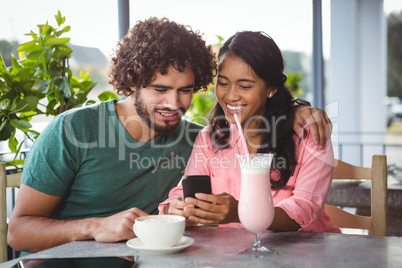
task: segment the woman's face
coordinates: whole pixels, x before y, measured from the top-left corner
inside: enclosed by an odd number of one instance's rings
[[[267,97],[271,97],[276,90],[273,91],[267,87],[265,81],[255,74],[249,65],[245,63],[241,58],[228,54],[222,57],[219,67],[218,74],[218,79],[215,92],[218,101],[224,111],[226,118],[229,123],[235,123],[234,116],[237,112],[240,121],[242,125],[247,127],[251,123],[249,119],[254,116],[263,115]]]

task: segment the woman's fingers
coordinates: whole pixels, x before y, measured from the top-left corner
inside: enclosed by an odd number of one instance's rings
[[[185,212],[191,215],[189,219],[197,220],[198,223],[207,224],[219,224],[238,221],[238,215],[237,211],[238,201],[236,200],[230,195],[226,193],[222,193],[217,195],[205,194],[196,194],[197,198],[186,198],[186,204],[189,204],[184,209]]]

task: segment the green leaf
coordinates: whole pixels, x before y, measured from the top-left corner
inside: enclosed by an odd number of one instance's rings
[[[88,71],[84,76],[83,79],[84,81],[88,81],[90,79],[90,75]]]
[[[46,45],[46,42],[50,39],[55,38],[59,38],[57,37],[56,37],[50,34],[46,34],[42,39],[42,42],[40,42],[44,45]],[[48,49],[47,51],[49,52]]]
[[[23,99],[27,102],[30,109],[31,110],[35,110],[39,102],[39,98],[35,96],[31,95],[32,96],[28,96]]]
[[[39,57],[40,57],[42,53],[45,53],[41,50],[36,50],[38,51],[34,51],[28,54],[26,58],[30,60],[37,61]]]
[[[5,84],[1,79],[0,81],[0,92],[2,92],[5,88]]]
[[[24,51],[25,51],[36,44],[37,42],[37,40],[31,40],[33,41],[26,42],[20,45],[18,49],[19,52]]]
[[[1,128],[0,133],[0,141],[5,141],[9,139],[14,131],[15,131],[15,129],[11,124],[9,120],[6,120],[6,121],[5,125]],[[4,121],[2,124],[3,125]]]
[[[42,61],[42,67],[43,67],[42,71],[45,78],[49,77],[48,76],[48,73],[46,63],[45,55],[44,52],[40,58],[41,63]]]
[[[34,39],[38,38],[37,37],[37,34],[31,30],[30,33],[24,34],[26,36],[30,36]]]
[[[45,45],[47,46],[60,45],[67,45],[67,44],[70,40],[70,38],[50,38],[50,39],[46,41]]]
[[[5,63],[1,54],[0,55],[0,72],[5,72],[6,70],[6,68]]]
[[[16,153],[17,151],[18,141],[14,136],[12,139],[11,137],[8,141],[8,144],[11,151],[11,152]]]
[[[13,77],[11,76],[6,72],[5,71],[2,75],[2,77],[6,83],[7,84],[11,84],[13,80]]]
[[[60,47],[59,57],[62,58],[68,58],[71,54],[73,51],[72,49],[67,46],[63,46],[65,45],[61,46]]]
[[[33,126],[30,123],[24,120],[19,120],[16,125],[17,128],[23,130],[25,130],[30,128]]]
[[[12,59],[12,65],[15,71],[17,72],[21,70],[23,68],[13,56]]]
[[[50,80],[49,82],[46,83],[43,87],[41,92],[44,94],[47,94],[51,84]]]
[[[28,122],[29,120],[30,122],[30,118],[34,115],[36,114],[36,110],[32,111],[24,112],[20,114],[20,118],[29,118]]]
[[[37,69],[33,69],[37,67],[38,67],[37,61],[27,60],[29,59],[25,60],[24,60],[23,64],[25,68],[30,68],[34,71],[33,74],[34,72],[33,78],[37,78],[39,76],[36,74],[40,72],[37,72],[41,70]]]
[[[22,165],[23,167],[25,160],[23,159],[19,159],[15,160],[6,162],[6,166],[20,166]]]
[[[54,99],[52,99],[48,104],[46,108],[46,115],[55,114],[57,113],[54,110],[54,109],[58,102]]]
[[[63,98],[60,98],[59,103],[60,105],[59,106],[58,113],[64,112],[64,111],[68,109],[68,108],[65,107],[65,98],[61,97]]]
[[[96,85],[92,85],[95,83],[92,81],[85,81],[81,83],[83,87],[82,89],[89,90],[87,89],[91,89]]]
[[[95,104],[96,102],[93,100],[88,100],[85,104],[86,106]]]
[[[102,92],[99,96],[98,94],[98,99],[101,101],[107,101],[112,99],[119,100],[119,99],[118,95],[111,91],[106,91]]]
[[[71,87],[75,87],[79,82],[79,80],[76,76],[72,76],[70,80],[70,83]]]
[[[43,24],[41,24],[37,25],[37,26],[39,30],[39,34],[41,34],[42,31],[44,26]]]
[[[49,29],[49,25],[47,20],[46,23],[43,27],[41,31],[42,35],[45,35]]]
[[[6,118],[1,124],[0,127],[0,133],[3,128],[4,128],[8,121]]]
[[[67,26],[63,28],[62,31],[65,32],[65,33],[70,31],[71,29],[71,27],[69,26]]]
[[[35,96],[28,96],[18,102],[17,105],[16,110],[19,112],[23,112],[36,110],[36,108],[39,102],[39,98]]]
[[[29,47],[26,49],[24,50],[28,53],[31,53],[37,51],[45,52],[43,51],[45,51],[43,47],[40,45],[34,45],[30,47]]]
[[[71,69],[67,68],[66,68],[65,72],[66,71],[68,75],[68,77],[73,77],[73,75]],[[68,64],[68,61],[67,62]]]
[[[60,87],[61,89],[64,93],[64,94],[67,98],[71,97],[71,89],[67,79],[67,77],[63,77]]]
[[[39,138],[40,133],[37,131],[30,129],[29,128],[28,132],[34,134],[34,138],[35,140],[38,136]]]
[[[61,36],[64,32],[61,30],[57,30],[59,31],[55,31],[54,34],[57,38],[58,37]]]
[[[59,27],[62,23],[62,16],[60,11],[58,9],[58,12],[56,16],[55,14],[55,18],[57,22],[57,23]]]
[[[16,76],[20,82],[21,81],[24,86],[25,86],[29,85],[29,81],[33,79],[32,78],[33,70],[29,68],[21,68],[16,75]],[[26,82],[27,80],[28,82],[28,83]],[[30,86],[29,88],[31,88]]]

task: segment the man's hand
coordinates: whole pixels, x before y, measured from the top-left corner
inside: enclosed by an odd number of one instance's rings
[[[132,208],[127,210],[105,218],[100,218],[96,224],[95,222],[95,227],[93,230],[93,238],[98,242],[116,242],[130,239],[135,237],[133,230],[133,226],[136,218],[142,216],[150,215],[149,214],[137,208]]]
[[[184,209],[184,212],[190,214],[189,219],[190,221],[202,224],[224,224],[232,222],[239,222],[238,215],[238,201],[231,195],[226,193],[222,193],[217,195],[211,194],[197,193],[196,196],[198,198],[186,198],[187,205]],[[194,208],[197,206],[199,208]]]
[[[315,144],[323,146],[330,137],[332,132],[332,125],[331,121],[327,115],[326,112],[314,107],[306,106],[302,105],[294,106],[295,112],[295,118],[293,128],[300,138],[304,137],[303,136],[303,127],[306,123],[308,125],[311,131]]]
[[[52,213],[62,200],[62,196],[52,196],[38,191],[22,183],[19,192],[15,207],[10,218],[8,233],[8,244],[16,250],[19,251],[36,252],[73,241],[82,240],[95,239],[100,242],[114,242],[129,239],[134,237],[133,226],[135,220],[138,216],[149,215],[138,208],[132,208],[108,217],[103,218],[97,217],[67,220],[60,220],[51,218]]]

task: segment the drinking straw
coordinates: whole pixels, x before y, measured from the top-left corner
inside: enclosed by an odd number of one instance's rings
[[[246,156],[250,155],[249,154],[249,152],[247,144],[242,128],[237,114],[234,114],[234,116],[238,130],[240,134],[242,142],[242,144],[244,148]]]

